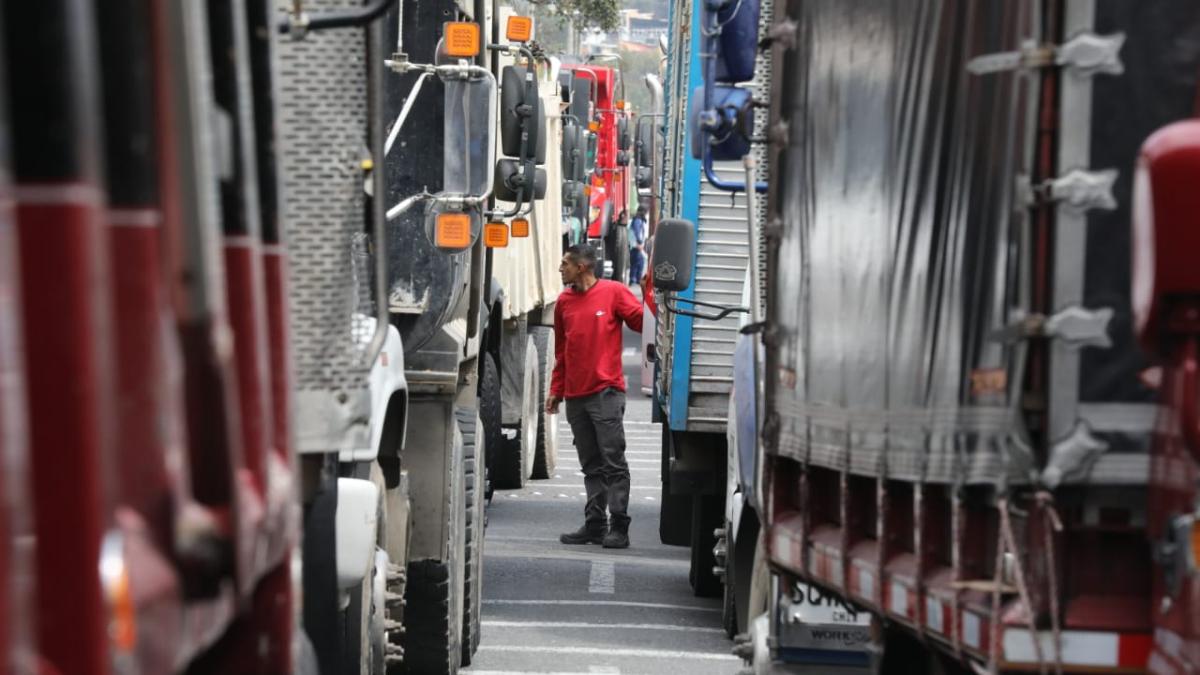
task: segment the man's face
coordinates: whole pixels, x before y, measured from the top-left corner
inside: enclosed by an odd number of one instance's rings
[[[564,285],[573,285],[582,275],[584,267],[573,260],[569,254],[564,254],[561,260],[559,269],[561,280]]]

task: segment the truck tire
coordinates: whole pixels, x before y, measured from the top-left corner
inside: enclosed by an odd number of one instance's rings
[[[404,672],[413,675],[424,674],[451,675],[458,672],[461,655],[461,613],[454,608],[460,606],[461,589],[454,589],[455,581],[451,563],[428,559],[410,562],[408,566],[407,600]]]
[[[723,586],[722,626],[728,638],[733,639],[739,633],[739,625],[737,613],[736,592],[737,587],[736,578],[737,570],[735,562],[736,558],[732,541],[732,525],[729,521],[725,521],[727,549],[725,569],[725,578]]]
[[[628,286],[629,255],[628,232],[628,227],[613,223],[609,229],[609,235],[606,239],[606,258],[612,261],[612,279]]]
[[[379,572],[373,564],[359,585],[350,595],[350,601],[344,616],[344,660],[341,672],[363,675],[374,675],[386,673],[385,657],[387,636],[385,631],[380,630],[378,635],[373,634],[372,628],[378,627],[382,628],[381,622],[376,620],[377,613],[382,613],[384,608],[376,604],[373,591],[377,580],[375,575]],[[382,526],[384,515],[384,508],[381,502],[377,516]]]
[[[664,478],[662,496],[660,504],[660,515],[659,532],[661,544],[675,546],[689,546],[691,541],[692,499],[690,495],[671,495],[669,479]]]
[[[538,407],[536,439],[531,477],[535,479],[549,479],[556,469],[558,436],[557,431],[558,415],[545,412],[545,402],[548,397],[555,360],[555,341],[553,328],[537,325],[530,330],[538,355]]]
[[[722,594],[723,584],[713,571],[716,562],[713,550],[715,543],[714,531],[724,520],[724,495],[694,495],[693,499],[691,537],[691,555],[689,581],[696,597],[716,597]]]
[[[492,481],[497,489],[522,489],[532,472],[538,412],[538,407],[535,400],[537,393],[537,351],[531,339],[526,338],[523,366],[521,421],[517,437],[511,440],[501,438],[503,446],[500,456],[495,459]],[[500,412],[499,400],[497,396],[496,405],[497,420]],[[481,418],[483,415],[484,402],[481,398]]]
[[[660,508],[659,534],[661,543],[674,546],[689,546],[691,539],[692,511],[692,498],[688,495],[674,495],[671,491],[669,476],[669,457],[671,452],[672,432],[664,421],[662,428],[662,463],[661,467],[662,485]]]
[[[494,355],[490,353],[481,353],[478,394],[478,405],[479,421],[481,425],[484,447],[493,449],[487,464],[490,468],[488,477],[493,488],[505,489],[505,464],[507,460],[508,448],[503,435],[499,374]]]
[[[403,672],[413,675],[456,675],[461,664],[464,597],[465,520],[464,497],[465,477],[462,472],[464,462],[455,462],[461,471],[454,482],[460,492],[452,496],[447,560],[426,559],[409,561],[405,597],[406,601]],[[455,428],[452,457],[462,458],[462,435]]]
[[[480,630],[484,523],[483,470],[486,448],[478,434],[479,418],[475,410],[468,408],[457,408],[456,415],[463,440],[465,504],[465,545],[463,601],[462,666],[468,666],[480,642]]]

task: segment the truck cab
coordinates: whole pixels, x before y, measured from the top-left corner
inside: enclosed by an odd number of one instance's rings
[[[563,65],[582,83],[589,83],[590,118],[586,124],[592,136],[589,147],[591,173],[588,183],[588,206],[586,214],[587,241],[595,247],[603,262],[603,276],[625,282],[628,275],[628,229],[619,225],[621,213],[629,215],[631,175],[628,166],[631,160],[632,132],[631,115],[621,95],[624,86],[619,68],[592,63]]]

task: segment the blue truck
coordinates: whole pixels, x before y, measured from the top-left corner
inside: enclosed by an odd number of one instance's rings
[[[730,515],[726,513],[732,503],[727,498],[730,470],[738,470],[739,462],[731,462],[727,433],[735,378],[734,355],[741,323],[737,312],[706,318],[703,312],[659,310],[655,333],[654,418],[663,424],[663,497],[659,536],[664,543],[691,547],[690,582],[697,596],[720,596],[726,567],[720,552]],[[746,192],[737,188],[744,180],[743,164],[733,152],[708,153],[699,134],[688,129],[705,104],[706,39],[702,23],[708,19],[702,3],[678,0],[670,6],[671,35],[678,36],[668,48],[664,88],[662,167],[659,183],[663,219],[682,219],[696,224],[696,268],[692,285],[675,296],[691,308],[708,305],[741,306],[745,294],[750,247]],[[741,53],[739,67],[744,78],[729,99],[745,105],[766,100],[770,64],[753,49]],[[728,5],[724,29],[759,34],[760,1],[743,0]],[[749,128],[750,136],[760,136],[764,130]],[[761,147],[750,152],[762,156]]]

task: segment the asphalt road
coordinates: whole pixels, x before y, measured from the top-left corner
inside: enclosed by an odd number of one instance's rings
[[[651,675],[730,675],[741,670],[741,662],[730,654],[731,644],[721,629],[720,601],[693,597],[688,581],[688,549],[665,546],[658,541],[661,430],[650,421],[650,400],[641,394],[637,335],[626,331],[625,367],[629,392],[626,417],[627,453],[632,476],[630,549],[609,551],[598,546],[567,546],[559,543],[558,536],[583,524],[584,489],[565,416],[560,413],[558,466],[553,479],[532,482],[522,491],[496,491],[490,510],[485,540],[482,641],[469,672],[478,675],[514,675],[525,673]]]

